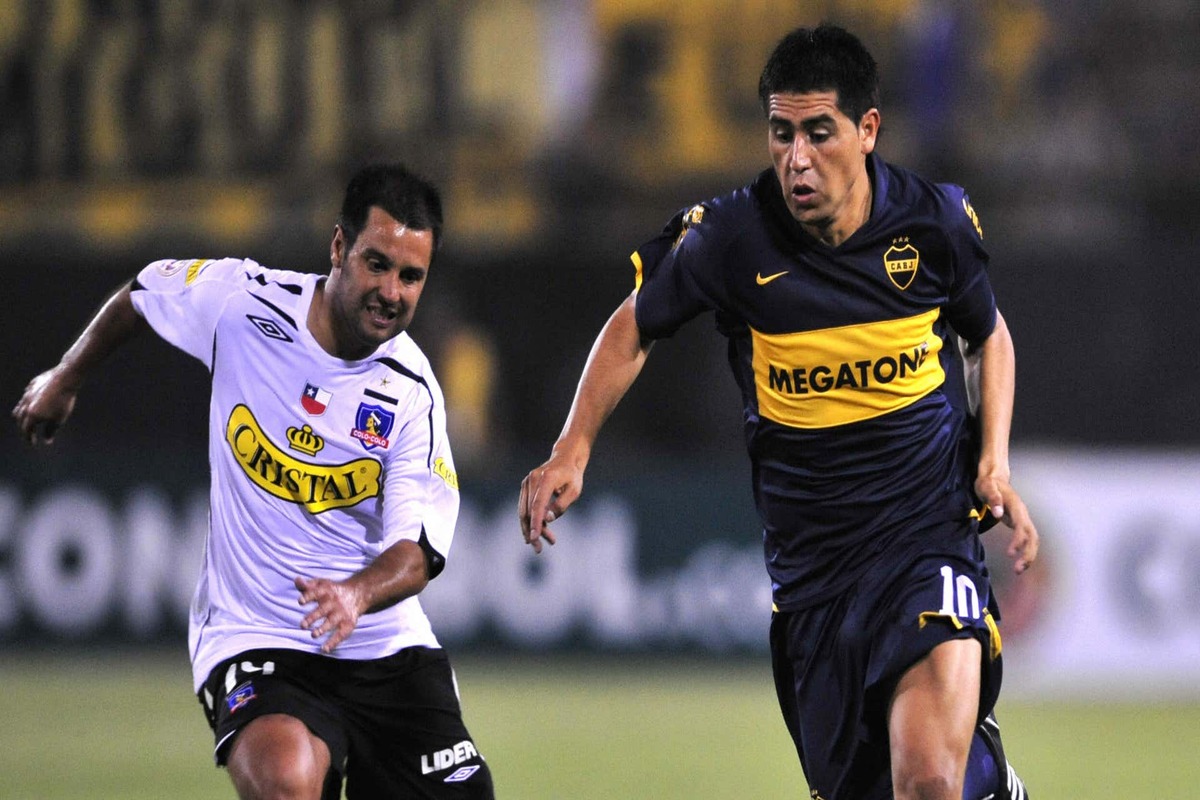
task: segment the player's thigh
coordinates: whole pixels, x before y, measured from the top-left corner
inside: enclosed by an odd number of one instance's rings
[[[411,647],[391,657],[352,666],[356,677],[344,683],[346,695],[342,704],[347,715],[350,750],[346,768],[346,790],[348,798],[398,797],[425,798],[489,798],[493,796],[491,773],[463,720],[454,676],[443,650]]]
[[[321,798],[331,764],[330,751],[324,741],[312,733],[300,719],[284,714],[269,714],[253,719],[239,731],[229,750],[226,766],[240,797],[249,800],[253,798],[291,797],[317,799]]]
[[[330,669],[335,660],[296,651],[273,649],[245,651],[219,664],[198,692],[198,698],[215,736],[214,758],[218,766],[228,766],[236,784],[247,766],[253,768],[255,763],[274,764],[259,757],[244,758],[248,754],[286,752],[292,747],[292,764],[309,765],[315,763],[305,758],[306,752],[325,765],[326,780],[339,784],[327,786],[326,794],[331,797],[340,796],[341,767],[345,763],[347,748],[344,719],[331,693],[338,677]],[[242,750],[244,760],[235,767],[230,762],[235,744]]]
[[[919,551],[880,559],[854,587],[822,606],[777,614],[772,623],[772,645],[777,693],[811,787],[825,796],[891,797],[892,749],[889,716],[898,686],[911,669],[947,643],[947,652],[972,652],[959,663],[963,675],[944,674],[945,683],[960,683],[950,691],[955,701],[970,699],[972,713],[979,719],[991,708],[1000,680],[999,638],[989,614],[990,588],[976,539],[951,532],[941,540],[921,541]],[[981,700],[981,682],[988,687]]]
[[[911,675],[910,683],[920,677],[922,685],[941,682],[949,697],[971,696],[976,707],[976,722],[982,720],[991,709],[999,693],[1002,677],[1001,640],[997,623],[998,612],[977,535],[950,536],[932,541],[928,551],[892,570],[884,567],[871,577],[878,588],[867,603],[856,604],[857,620],[872,627],[872,647],[867,678],[872,725],[885,724],[902,680]],[[942,662],[950,652],[955,657]]]
[[[981,644],[973,637],[947,640],[938,645],[905,672],[898,681],[888,714],[888,729],[894,776],[958,772],[965,763],[979,710]]]

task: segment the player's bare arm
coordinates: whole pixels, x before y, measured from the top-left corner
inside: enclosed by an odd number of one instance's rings
[[[125,285],[110,297],[98,311],[71,347],[66,351],[57,365],[33,378],[27,386],[12,412],[22,436],[31,444],[52,443],[58,430],[71,415],[79,392],[88,375],[111,354],[140,331],[148,327],[133,307],[129,285]]]
[[[1013,531],[1007,553],[1014,561],[1014,570],[1018,573],[1025,571],[1036,559],[1040,539],[1026,506],[1011,484],[1008,446],[1015,388],[1015,353],[1011,335],[1003,318],[998,311],[995,329],[981,347],[980,376],[981,399],[980,412],[982,446],[976,488],[977,494],[991,507],[993,514]]]
[[[568,417],[547,461],[529,473],[521,484],[518,512],[524,540],[540,554],[543,540],[553,545],[556,540],[548,524],[562,515],[582,493],[583,477],[595,441],[604,423],[640,373],[651,345],[640,336],[635,317],[635,295],[631,294],[614,312],[597,337],[584,368]]]
[[[366,567],[344,581],[298,576],[293,580],[300,594],[299,605],[317,604],[300,622],[300,628],[310,631],[314,639],[329,635],[322,647],[323,652],[330,653],[353,632],[361,616],[393,605],[422,591],[429,582],[427,563],[424,552],[417,543],[405,539],[388,548]]]

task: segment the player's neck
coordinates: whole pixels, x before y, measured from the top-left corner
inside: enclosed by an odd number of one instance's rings
[[[328,306],[325,291],[325,280],[321,279],[316,284],[308,312],[306,322],[309,331],[314,339],[323,350],[330,355],[339,357],[338,339],[333,328],[332,315]]]
[[[872,206],[873,194],[872,182],[867,174],[864,180],[858,181],[857,191],[852,191],[840,216],[831,218],[823,224],[802,226],[810,235],[831,247],[838,247],[869,221]]]

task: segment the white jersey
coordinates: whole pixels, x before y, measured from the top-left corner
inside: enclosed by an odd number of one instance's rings
[[[131,295],[135,308],[164,339],[202,361],[212,373],[209,455],[211,472],[210,527],[203,564],[190,614],[189,641],[196,690],[218,662],[251,648],[288,648],[318,653],[321,642],[299,627],[305,613],[293,582],[297,575],[342,580],[365,567],[387,548],[404,538],[420,543],[430,561],[431,577],[440,572],[449,549],[459,506],[457,478],[446,437],[444,400],[425,356],[404,332],[361,361],[346,361],[327,354],[305,324],[315,288],[324,276],[269,269],[249,260],[156,261],[140,272]],[[416,596],[388,608],[361,616],[354,632],[333,651],[335,657],[362,660],[387,656],[406,646],[439,646]]]

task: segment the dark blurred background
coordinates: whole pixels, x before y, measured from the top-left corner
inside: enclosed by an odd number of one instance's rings
[[[541,457],[558,431],[591,340],[633,282],[628,254],[681,207],[747,183],[768,161],[755,81],[776,39],[795,25],[831,19],[859,32],[882,65],[885,158],[966,187],[981,217],[999,301],[1017,340],[1019,375],[1015,438],[1019,442],[1172,446],[1200,444],[1194,313],[1200,299],[1194,212],[1200,202],[1200,152],[1197,142],[1200,7],[1178,0],[1117,3],[933,0],[669,3],[605,0],[486,2],[176,2],[59,0],[5,3],[0,16],[0,246],[7,283],[0,395],[13,403],[30,375],[51,365],[108,291],[152,259],[240,255],[277,267],[322,271],[343,184],[354,167],[373,159],[403,159],[444,188],[448,222],[446,242],[412,333],[432,357],[460,423],[455,436],[464,470]],[[659,347],[641,381],[603,435],[605,449],[728,458],[738,448],[738,401],[709,318]],[[203,447],[206,400],[203,371],[150,340],[129,351],[88,392],[95,401],[82,403],[74,425],[88,432],[60,443]]]

